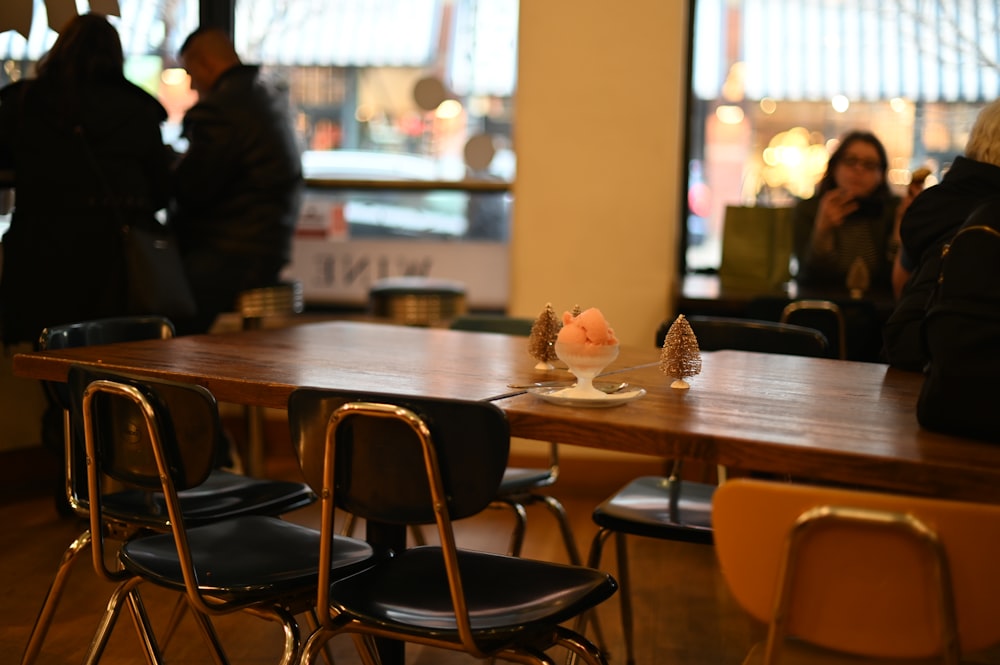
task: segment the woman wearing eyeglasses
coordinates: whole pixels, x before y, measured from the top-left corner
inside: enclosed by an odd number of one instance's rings
[[[820,182],[815,196],[799,203],[794,210],[795,246],[799,264],[797,282],[802,286],[838,291],[851,290],[864,291],[875,290],[890,292],[892,267],[898,245],[895,235],[895,218],[900,199],[890,191],[886,177],[888,165],[887,153],[881,142],[871,132],[855,131],[843,137],[828,162],[826,173]]]

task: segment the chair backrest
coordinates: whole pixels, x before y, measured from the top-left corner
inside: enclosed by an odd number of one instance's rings
[[[41,333],[38,343],[40,350],[53,350],[150,339],[168,339],[175,336],[175,330],[171,321],[166,317],[154,315],[137,315],[97,319],[47,327]],[[43,382],[46,391],[54,402],[62,408],[65,452],[64,459],[65,464],[64,477],[68,502],[71,508],[78,513],[85,514],[87,510],[86,468],[84,460],[82,426],[79,417],[73,417],[70,405],[70,388],[68,383]]]
[[[389,405],[414,413],[428,430],[430,442],[439,462],[451,520],[479,513],[494,499],[507,462],[510,438],[506,417],[498,407],[487,402],[376,394],[342,390],[298,389],[289,397],[288,414],[293,441],[305,478],[318,494],[323,488],[323,467],[328,443],[335,444],[336,506],[364,519],[391,524],[434,524],[437,516],[431,499],[422,440],[405,415],[360,409],[336,423],[336,430],[327,431],[333,415],[343,406],[354,403]]]
[[[492,332],[526,337],[530,335],[534,320],[530,318],[514,317],[502,315],[474,314],[456,316],[449,325],[450,329],[480,332]]]
[[[217,403],[211,393],[200,386],[71,365],[69,377],[71,408],[80,415],[84,445],[90,462],[87,467],[89,508],[95,567],[110,579],[117,579],[120,575],[107,569],[104,556],[102,490],[104,477],[148,491],[162,491],[171,527],[176,533],[183,530],[183,518],[175,492],[198,486],[210,475],[214,459],[214,442],[221,432]]]
[[[821,299],[792,300],[782,310],[779,322],[790,323],[815,328],[824,332],[840,359],[847,359],[846,330],[844,315],[840,306],[833,301]]]
[[[150,315],[104,318],[47,327],[41,333],[38,344],[40,350],[53,350],[140,340],[172,338],[176,333],[171,321],[165,317]],[[64,384],[48,383],[47,388],[60,406],[68,408],[68,393]]]
[[[759,320],[695,315],[686,317],[698,341],[699,349],[704,351],[727,350],[736,350],[818,357],[828,357],[828,343],[824,335],[815,329],[795,325]],[[656,332],[657,346],[662,346],[672,321],[664,321]]]
[[[715,493],[712,509],[716,551],[725,581],[740,604],[754,617],[770,625],[769,649],[780,649],[785,634],[816,645],[857,655],[892,658],[958,657],[945,642],[951,620],[957,621],[957,645],[967,654],[1000,642],[1000,622],[995,620],[1000,601],[1000,506],[919,497],[744,479],[725,482]]]

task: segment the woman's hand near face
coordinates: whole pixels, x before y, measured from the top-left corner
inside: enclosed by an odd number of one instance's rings
[[[827,192],[821,197],[815,224],[815,231],[822,234],[826,234],[842,224],[847,216],[858,209],[858,202],[851,194],[841,188],[836,188]]]

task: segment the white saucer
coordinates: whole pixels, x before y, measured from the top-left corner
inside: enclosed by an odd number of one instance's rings
[[[596,408],[618,406],[639,398],[646,394],[645,389],[637,386],[628,385],[614,393],[592,396],[581,396],[575,393],[574,388],[562,386],[548,386],[531,388],[526,391],[546,401],[557,405]]]

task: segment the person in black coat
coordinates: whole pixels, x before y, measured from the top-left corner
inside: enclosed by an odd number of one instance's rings
[[[117,30],[102,15],[88,14],[74,17],[63,29],[51,49],[39,60],[36,77],[15,82],[0,90],[0,168],[14,171],[15,205],[9,228],[2,238],[3,259],[0,277],[0,321],[4,346],[37,345],[42,330],[48,326],[129,314],[122,223],[157,225],[156,213],[167,206],[171,153],[163,144],[160,125],[168,116],[158,100],[125,79],[123,50]],[[41,421],[41,441],[63,466],[62,409],[51,399]],[[71,516],[61,474],[54,491],[58,512]]]
[[[125,79],[123,50],[117,30],[102,15],[88,14],[75,17],[67,24],[49,52],[38,62],[36,78],[17,81],[0,90],[0,168],[14,170],[15,207],[8,231],[4,234],[0,302],[3,342],[7,345],[36,341],[43,327],[127,313],[124,253],[119,219],[154,221],[154,214],[167,205],[170,155],[163,143],[160,126],[168,115],[156,99]]]
[[[184,116],[182,135],[190,144],[173,171],[174,200],[170,214],[199,311],[195,319],[175,321],[179,335],[209,331],[218,314],[233,310],[238,292],[277,283],[282,269],[290,260],[291,241],[298,215],[303,185],[301,158],[286,98],[261,78],[258,67],[242,64],[228,36],[216,28],[199,28],[186,39],[179,56],[200,99]]]
[[[920,331],[927,304],[938,278],[942,249],[972,212],[986,201],[1000,197],[1000,100],[985,107],[979,114],[970,134],[963,156],[958,156],[939,184],[926,189],[915,198],[906,211],[900,225],[901,249],[913,266],[896,305],[883,330],[886,359],[892,367],[920,372],[927,362]]]

